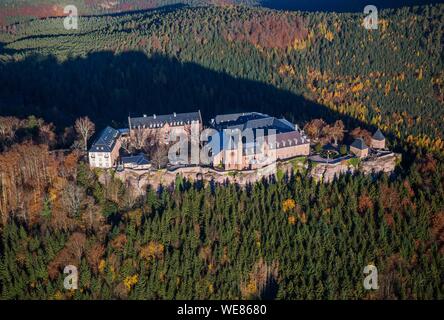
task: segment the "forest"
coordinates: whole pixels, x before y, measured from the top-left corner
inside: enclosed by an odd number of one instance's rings
[[[150,188],[141,196],[111,174],[91,169],[82,159],[81,152],[77,147],[70,151],[50,151],[51,147],[67,138],[53,134],[53,128],[41,119],[32,117],[16,122],[15,132],[2,142],[4,150],[0,155],[1,172],[0,199],[1,224],[0,295],[2,299],[443,299],[444,241],[444,169],[442,160],[429,155],[415,158],[408,168],[402,165],[394,175],[364,176],[360,174],[342,176],[329,184],[317,183],[304,172],[277,176],[242,188],[234,184],[217,185],[211,182],[187,181],[177,175],[175,183],[154,190]],[[363,267],[373,263],[378,269],[380,288],[375,292],[363,288]],[[79,268],[79,290],[65,290],[63,268],[71,264]],[[14,119],[2,119],[1,123],[11,123]]]
[[[373,32],[362,28],[362,14],[289,12],[239,6],[186,8],[172,6],[130,14],[80,17],[80,30],[64,30],[61,17],[14,25],[13,29],[1,33],[0,114],[24,117],[34,114],[58,125],[66,125],[80,115],[91,112],[91,117],[101,125],[113,121],[124,122],[129,112],[141,113],[147,110],[184,111],[201,109],[203,114],[210,116],[222,110],[231,111],[250,109],[269,110],[303,122],[308,115],[329,111],[383,130],[413,146],[443,153],[443,70],[442,41],[444,4],[384,10],[380,12],[380,28]],[[244,85],[225,88],[221,85],[227,76]],[[263,94],[254,88],[258,85],[280,94]],[[103,106],[109,111],[109,118],[95,115]],[[164,61],[160,64],[155,61],[160,58]],[[180,108],[175,101],[182,101]],[[52,94],[42,94],[50,90]]]
[[[363,28],[361,13],[318,13],[277,11],[259,7],[233,6],[186,7],[173,4],[159,9],[146,8],[142,11],[80,17],[78,30],[64,30],[62,18],[26,20],[4,27],[0,33],[0,272],[0,299],[444,299],[444,139],[442,34],[444,6],[440,4],[381,10],[379,30],[370,31]],[[380,129],[386,134],[390,147],[403,157],[393,175],[342,175],[330,184],[317,183],[304,171],[272,177],[248,186],[185,180],[179,175],[175,182],[139,195],[110,172],[88,168],[76,123],[78,117],[89,116],[98,132],[107,125],[123,127],[129,114],[183,112],[200,109],[205,122],[218,113],[256,111],[284,117],[303,126],[320,117],[330,124],[341,119],[347,128]],[[375,291],[363,289],[363,268],[370,263],[378,267],[380,288]],[[64,290],[64,266],[73,264],[79,268],[79,290]]]

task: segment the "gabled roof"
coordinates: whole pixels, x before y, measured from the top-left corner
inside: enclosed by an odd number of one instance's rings
[[[365,143],[363,139],[362,138],[359,138],[355,139],[351,145],[351,147],[358,148],[356,149],[363,150],[368,148],[368,147]]]
[[[95,142],[94,142],[89,151],[92,152],[111,152],[114,147],[115,144],[120,135],[119,131],[113,128],[108,126],[101,133]]]
[[[244,113],[223,115],[219,115],[214,119],[213,124],[214,127],[219,130],[224,129],[238,129],[242,131],[246,129],[275,129],[278,133],[289,132],[295,130],[295,126],[284,118],[280,119],[275,118],[265,114],[254,112]]]
[[[121,162],[124,164],[146,165],[149,164],[149,161],[145,154],[139,154],[137,155],[136,155],[124,157],[121,158]]]
[[[127,128],[120,128],[118,129],[117,129],[121,135],[128,134],[129,134],[129,129]]]
[[[224,124],[228,126],[229,125],[235,125],[240,123],[244,123],[249,120],[257,119],[261,118],[268,117],[268,115],[256,112],[246,112],[242,113],[238,113],[228,114],[218,115],[213,119],[215,124],[215,125],[219,125]]]
[[[199,123],[202,121],[200,111],[195,112],[183,113],[176,113],[164,115],[158,115],[137,117],[129,119],[131,127],[134,128],[138,127],[151,128],[158,128],[162,127],[167,123],[171,126],[182,126],[187,124],[191,124],[192,121],[198,121]]]
[[[296,129],[295,128],[295,124],[294,124],[290,122],[284,118],[279,119],[278,120],[282,125],[286,126],[292,130]]]
[[[382,141],[385,140],[385,136],[383,134],[380,130],[379,128],[374,134],[372,137],[374,140]]]
[[[296,146],[309,143],[309,141],[306,136],[305,136],[299,131],[295,130],[295,131],[277,134],[275,136],[276,147],[277,149]],[[270,148],[274,149],[275,147],[271,138],[272,137],[268,135],[267,140],[270,144]]]
[[[253,141],[244,141],[242,146],[245,153],[249,155],[250,150],[256,148],[256,144],[261,144],[259,143],[265,142],[269,144],[271,149],[277,149],[296,146],[306,144],[310,142],[308,138],[299,130],[294,130],[290,132],[271,134],[265,134],[263,139],[256,136],[254,137]],[[209,143],[213,137],[218,136],[220,148],[215,154],[223,150],[234,150],[238,148],[239,139],[239,135],[236,133],[232,133],[222,130],[217,133],[213,136],[209,137]],[[242,141],[244,140],[242,137]]]
[[[284,119],[278,119],[274,117],[268,117],[261,119],[251,120],[246,123],[244,127],[246,129],[274,129],[278,131],[276,132],[286,132],[293,131],[294,129],[294,125],[293,125],[286,120]]]

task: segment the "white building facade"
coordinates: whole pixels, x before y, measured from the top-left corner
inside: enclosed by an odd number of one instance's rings
[[[119,152],[121,145],[120,136],[120,132],[110,127],[106,127],[102,132],[97,140],[93,144],[90,149],[88,154],[90,167],[95,168],[111,168],[115,166],[117,162],[119,156]]]

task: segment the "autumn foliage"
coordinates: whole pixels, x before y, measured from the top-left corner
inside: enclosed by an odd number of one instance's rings
[[[243,42],[247,42],[255,46],[258,46],[264,48],[275,48],[284,49],[291,48],[296,43],[305,39],[309,34],[301,17],[292,15],[285,15],[278,13],[269,13],[265,15],[254,15],[249,20],[239,21],[233,21],[230,26],[223,31],[223,35],[228,41]]]
[[[140,253],[141,258],[146,259],[161,259],[163,258],[164,250],[164,245],[154,241],[150,241],[147,245],[141,248]]]
[[[48,146],[42,145],[21,144],[23,145],[16,145],[9,151],[0,154],[0,211],[2,224],[6,223],[10,214],[17,216],[32,224],[38,220],[38,215],[42,209],[45,197],[45,191],[57,176],[58,164],[54,157],[48,153]]]

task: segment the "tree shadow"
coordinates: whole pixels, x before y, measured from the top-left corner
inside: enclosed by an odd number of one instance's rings
[[[238,78],[219,72],[211,70],[194,63],[183,63],[174,58],[158,55],[148,57],[143,52],[133,51],[116,54],[107,50],[90,54],[85,57],[77,57],[61,62],[52,56],[30,56],[21,61],[0,64],[0,114],[22,117],[26,117],[32,114],[55,124],[60,131],[66,126],[71,126],[77,117],[88,115],[96,124],[98,130],[107,125],[118,127],[127,127],[127,115],[136,116],[200,110],[205,124],[217,114],[234,112],[257,111],[276,116],[284,116],[295,122],[301,123],[314,118],[321,117],[329,122],[340,118],[347,124],[366,126],[353,118],[339,114],[324,106],[308,100],[291,92],[260,82]]]
[[[35,49],[33,48],[29,48],[17,50],[16,49],[6,48],[6,47],[9,43],[0,42],[0,55],[11,55],[19,53],[23,54],[27,52],[30,52]],[[1,64],[1,60],[0,62]]]

